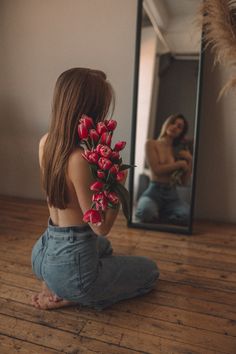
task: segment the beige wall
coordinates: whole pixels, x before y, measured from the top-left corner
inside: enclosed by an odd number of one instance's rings
[[[0,35],[1,51],[0,62],[1,66],[0,83],[0,194],[37,198],[41,198],[37,157],[37,146],[40,136],[48,129],[52,89],[58,75],[65,69],[76,66],[83,66],[104,69],[117,92],[117,105],[115,116],[119,122],[119,134],[116,139],[123,138],[129,142],[124,157],[127,162],[129,157],[132,104],[136,14],[136,0],[1,0],[0,5]],[[216,99],[218,91],[229,74],[221,68],[212,69],[211,57],[207,54],[206,71],[204,76],[203,109],[201,125],[196,197],[196,216],[201,218],[236,222],[236,214],[235,210],[236,192],[235,182],[236,178],[236,141],[235,137],[236,125],[235,115],[236,108],[235,91],[216,104]]]
[[[1,0],[0,5],[1,80],[0,87],[0,162],[1,166],[0,183],[0,194],[39,198],[42,197],[39,182],[39,174],[37,158],[37,148],[39,139],[48,129],[52,91],[56,79],[61,72],[71,67],[80,66],[104,69],[114,87],[117,97],[117,106],[114,117],[119,121],[119,132],[115,138],[129,141],[131,124],[136,22],[136,0],[5,0]],[[124,155],[124,161],[129,162],[129,142]]]
[[[197,173],[196,206],[196,211],[195,215],[199,218],[223,221],[236,222],[236,124],[236,90],[232,91],[218,102],[216,102],[220,90],[229,77],[232,77],[232,70],[227,70],[221,66],[213,67],[213,55],[207,51],[205,60],[204,81],[202,95],[202,112],[200,128],[199,155]]]

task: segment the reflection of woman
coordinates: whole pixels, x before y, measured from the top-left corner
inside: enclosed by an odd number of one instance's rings
[[[165,222],[177,223],[182,224],[186,224],[189,217],[189,205],[180,199],[177,193],[176,187],[172,182],[173,173],[178,170],[182,170],[181,179],[182,184],[185,185],[190,177],[192,168],[192,154],[187,150],[182,150],[176,155],[175,151],[178,146],[187,133],[188,128],[188,124],[185,118],[182,114],[176,114],[167,118],[162,127],[160,135],[157,140],[148,140],[146,143],[146,154],[147,160],[151,173],[151,180],[149,186],[141,196],[138,202],[136,213],[137,218],[143,222],[154,222],[159,220]]]
[[[92,193],[89,187],[94,180],[91,173],[88,162],[82,158],[83,149],[79,144],[77,132],[78,122],[83,114],[89,115],[96,123],[104,120],[108,112],[113,99],[113,89],[106,79],[106,75],[101,71],[82,68],[69,69],[61,74],[57,81],[55,89],[52,113],[52,122],[49,132],[40,140],[39,155],[43,184],[46,192],[50,216],[48,226],[44,233],[35,244],[32,253],[32,262],[33,270],[37,277],[44,281],[43,291],[32,298],[33,305],[39,308],[54,308],[76,303],[101,309],[125,298],[129,298],[149,292],[153,288],[158,276],[158,270],[155,262],[145,257],[135,256],[121,256],[113,255],[110,241],[105,236],[110,230],[117,216],[118,209],[109,209],[104,212],[104,219],[99,225],[83,223],[83,213],[91,207]]]

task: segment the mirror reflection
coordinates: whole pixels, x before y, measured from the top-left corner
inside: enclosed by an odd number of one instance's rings
[[[200,0],[148,0],[142,2],[142,15],[138,89],[134,164],[136,165],[134,173],[133,186],[133,205],[132,222],[157,227],[161,225],[188,227],[190,223],[190,211],[192,200],[193,160],[198,89],[199,63],[201,34],[195,23],[195,19]]]

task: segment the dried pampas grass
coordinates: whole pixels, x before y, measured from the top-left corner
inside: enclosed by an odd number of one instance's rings
[[[214,51],[215,55],[215,63],[219,62],[220,63],[232,67],[236,67],[236,0],[203,0],[200,11],[201,17],[201,22],[203,26],[203,38],[205,47],[211,46]],[[228,82],[223,88],[218,96],[220,97],[227,92],[232,88],[236,86],[236,77]]]

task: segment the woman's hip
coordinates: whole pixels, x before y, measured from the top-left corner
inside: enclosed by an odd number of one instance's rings
[[[88,230],[79,234],[78,231],[74,232],[73,227],[70,232],[62,233],[63,232],[55,233],[48,229],[45,232],[37,241],[32,250],[32,254],[31,258],[33,271],[39,279],[44,280],[50,289],[55,292],[58,296],[63,297],[62,294],[84,291],[94,280],[97,271],[99,256],[97,248],[97,239],[96,235]]]

